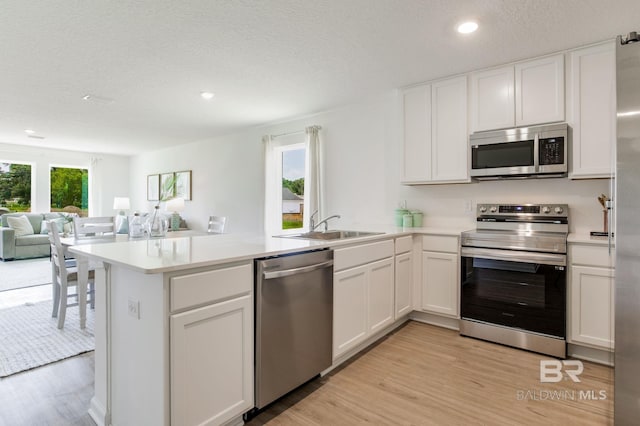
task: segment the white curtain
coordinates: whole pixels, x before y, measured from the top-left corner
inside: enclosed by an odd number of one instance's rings
[[[279,219],[278,214],[278,196],[274,194],[280,194],[281,199],[281,191],[278,185],[277,179],[275,142],[271,135],[267,135],[262,138],[264,147],[265,165],[265,186],[264,223],[265,233],[268,235],[275,235],[278,230],[275,226]]]
[[[306,163],[305,161],[306,175],[304,193],[304,208],[305,226],[308,226],[311,215],[317,211],[316,223],[325,217],[325,213],[323,210],[323,199],[322,152],[319,134],[321,129],[321,126],[310,126],[305,129],[306,135],[306,141],[305,145],[306,151]]]

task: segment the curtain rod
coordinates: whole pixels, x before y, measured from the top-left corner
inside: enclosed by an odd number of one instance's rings
[[[304,128],[303,130],[296,131],[284,133],[279,134],[271,136],[274,138],[286,136],[298,134],[302,133],[306,133],[305,132]]]
[[[279,134],[275,135],[271,135],[272,138],[274,138],[292,135],[297,134],[304,133],[308,130],[306,129],[314,128],[318,130],[321,130],[321,126],[315,125],[306,128],[302,130],[284,133]]]

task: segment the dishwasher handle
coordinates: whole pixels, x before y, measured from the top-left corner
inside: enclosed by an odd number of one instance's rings
[[[270,279],[285,277],[297,274],[309,272],[331,266],[333,266],[333,260],[328,260],[320,263],[302,267],[282,270],[263,272],[263,279],[267,280]]]

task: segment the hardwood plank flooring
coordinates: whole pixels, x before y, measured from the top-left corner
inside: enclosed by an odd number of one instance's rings
[[[338,370],[309,383],[275,403],[251,421],[248,425],[346,425],[367,423],[385,425],[600,425],[613,424],[613,368],[584,362],[584,371],[580,376],[580,384],[566,379],[558,383],[541,383],[539,379],[539,361],[554,358],[460,336],[458,332],[415,322],[410,322],[369,350]],[[606,399],[587,399],[600,396],[599,391],[604,391]]]
[[[0,426],[68,426],[94,426],[95,424],[87,413],[93,393],[94,379],[94,351],[93,351],[0,379]]]
[[[353,425],[366,423],[382,425],[613,425],[613,368],[585,362],[580,384],[566,379],[559,383],[539,383],[539,361],[549,357],[460,336],[458,332],[415,322],[409,322],[355,359],[324,377],[314,380],[275,403],[251,421],[248,425]],[[87,412],[93,392],[93,356],[91,352],[0,380],[0,426],[29,425],[94,425]],[[580,391],[606,392],[606,400],[591,400],[580,398]]]

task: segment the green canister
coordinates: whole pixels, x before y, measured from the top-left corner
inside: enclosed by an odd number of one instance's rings
[[[422,227],[423,221],[423,214],[421,211],[417,210],[411,210],[410,212],[412,216],[413,220],[413,227]]]
[[[409,214],[410,214],[409,210],[408,210],[404,208],[397,208],[399,209],[395,209],[395,224],[398,228],[403,226],[403,219],[404,215]]]

